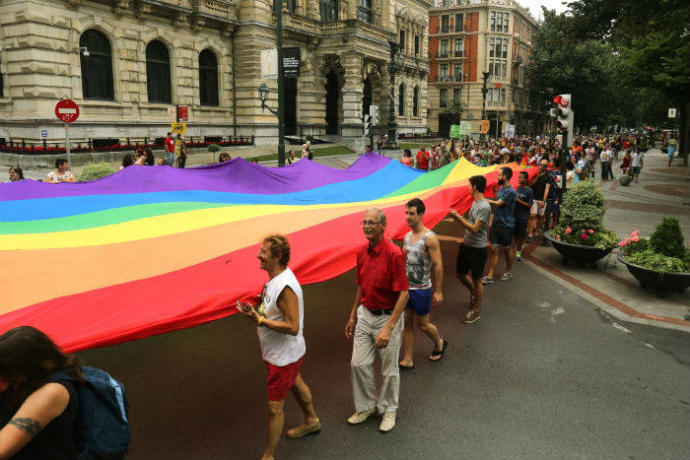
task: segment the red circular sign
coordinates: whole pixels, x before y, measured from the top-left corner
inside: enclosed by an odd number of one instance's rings
[[[73,101],[68,99],[63,99],[58,102],[55,107],[55,113],[58,119],[66,123],[71,123],[77,120],[79,116],[79,108],[77,104]]]

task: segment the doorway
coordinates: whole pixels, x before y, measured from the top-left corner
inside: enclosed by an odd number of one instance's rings
[[[284,83],[285,119],[284,117],[285,127],[285,135],[297,135],[297,78],[285,78]]]
[[[340,91],[338,79],[334,72],[330,72],[327,76],[326,81],[326,121],[327,125],[326,134],[333,135],[339,135],[339,111]]]

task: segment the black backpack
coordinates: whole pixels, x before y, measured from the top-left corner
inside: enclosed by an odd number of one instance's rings
[[[54,376],[52,380],[68,380],[73,382],[79,398],[79,410],[76,429],[76,438],[78,453],[78,460],[122,460],[127,452],[131,437],[131,431],[129,425],[129,406],[123,384],[101,369],[85,366],[82,369],[84,384],[80,385],[71,377],[61,373]]]

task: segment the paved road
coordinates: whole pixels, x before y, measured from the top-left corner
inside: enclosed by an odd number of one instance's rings
[[[445,262],[445,303],[433,312],[433,319],[450,344],[445,358],[437,364],[426,361],[430,346],[419,334],[415,369],[402,375],[398,426],[388,435],[379,434],[374,420],[353,428],[344,423],[353,410],[349,377],[350,344],[344,338],[343,329],[353,297],[354,279],[352,271],[332,281],[305,287],[307,356],[303,374],[313,390],[316,407],[325,427],[320,434],[298,441],[281,440],[277,453],[278,459],[410,459],[435,458],[526,459],[579,458],[686,459],[690,449],[690,335],[682,332],[627,324],[613,319],[582,298],[526,265],[517,266],[514,279],[490,286],[480,320],[470,327],[459,322],[469,298],[452,275],[457,246],[453,241],[443,241],[442,249]],[[131,459],[257,459],[265,443],[265,369],[261,361],[254,328],[245,318],[234,316],[202,326],[79,354],[89,364],[104,367],[126,383],[129,394],[133,432]],[[293,400],[288,399],[286,421],[289,426],[299,422],[299,411]],[[436,228],[440,234],[456,235],[456,225],[443,222]]]

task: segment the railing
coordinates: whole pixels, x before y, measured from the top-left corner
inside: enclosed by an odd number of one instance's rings
[[[455,51],[454,53],[454,57],[464,57],[464,51],[462,50],[458,51]]]
[[[149,142],[149,138],[145,137],[143,141],[131,142],[129,141],[125,144],[116,143],[108,145],[95,146],[93,140],[89,139],[84,143],[73,143],[71,146],[71,153],[96,152],[113,152],[124,151],[124,152],[147,148],[154,149],[163,147],[163,143],[162,138],[150,139],[154,142]],[[61,154],[66,153],[66,147],[60,143],[49,143],[45,140],[40,144],[28,144],[24,138],[17,141],[11,141],[4,144],[0,144],[0,152],[8,153],[29,154],[39,155],[42,154]],[[198,136],[189,136],[185,145],[189,148],[204,148],[211,144],[217,144],[223,146],[231,146],[254,145],[254,135],[250,136],[234,136],[222,137],[218,140],[206,140],[202,137]]]
[[[446,76],[437,76],[432,79],[432,82],[438,82],[442,83],[447,82],[463,82],[463,76],[461,75],[450,75]]]
[[[449,58],[449,52],[437,52],[436,57],[439,58],[446,59],[444,58]]]
[[[201,13],[201,14],[228,20],[233,20],[237,18],[234,10],[234,6],[231,1],[225,0],[194,0],[194,8],[195,12]]]

